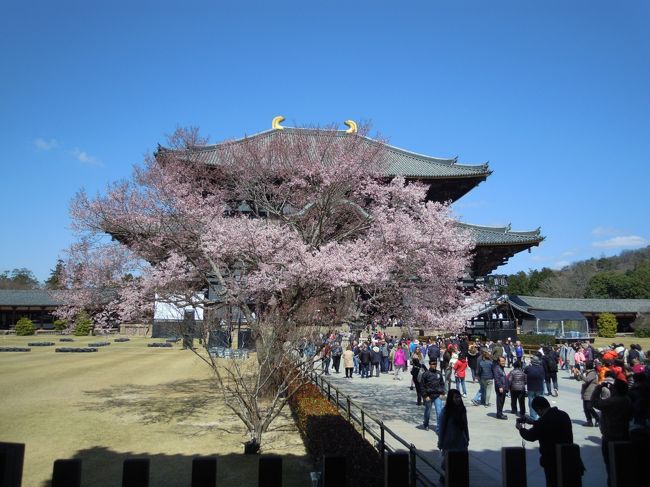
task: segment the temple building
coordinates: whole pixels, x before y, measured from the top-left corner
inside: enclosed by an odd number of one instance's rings
[[[404,177],[406,181],[417,181],[429,186],[426,200],[438,202],[455,202],[485,180],[492,173],[487,164],[459,164],[457,158],[442,158],[423,155],[396,147],[366,136],[361,136],[363,143],[371,145],[380,144],[384,152],[387,179],[398,176]],[[539,245],[544,239],[539,228],[529,231],[513,231],[510,226],[500,227],[491,227],[458,222],[459,226],[468,231],[475,241],[474,260],[470,270],[472,278],[480,278],[489,274],[517,253]],[[344,123],[350,128],[346,130],[339,130],[285,127],[279,124],[285,119],[277,116],[273,121],[271,129],[237,140],[197,147],[192,147],[190,159],[212,166],[219,166],[221,159],[227,157],[229,145],[247,142],[269,143],[279,136],[288,140],[299,138],[307,139],[306,143],[315,145],[329,137],[344,137],[350,134],[356,134],[356,123],[349,120]],[[170,149],[159,147],[158,154],[163,154]]]

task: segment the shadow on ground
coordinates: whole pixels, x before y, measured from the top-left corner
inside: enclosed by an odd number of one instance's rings
[[[82,410],[104,412],[116,414],[131,414],[138,417],[141,424],[152,424],[171,421],[182,422],[199,416],[207,410],[213,410],[223,406],[223,401],[217,392],[217,388],[213,380],[209,379],[181,381],[152,385],[123,384],[95,390],[84,391],[84,395],[90,400],[78,405]]]
[[[81,486],[86,487],[114,487],[122,484],[122,464],[126,458],[150,458],[150,485],[161,487],[182,487],[191,485],[191,468],[193,457],[179,454],[173,455],[144,452],[117,452],[100,446],[78,451],[73,458],[82,460]],[[218,455],[217,466],[217,486],[258,487],[258,457],[253,455],[235,454]],[[307,456],[283,455],[283,487],[302,487],[309,484],[309,473],[312,468],[311,460]],[[51,487],[51,480],[42,483],[40,487]]]

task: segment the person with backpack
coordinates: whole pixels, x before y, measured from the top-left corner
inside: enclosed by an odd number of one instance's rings
[[[433,342],[428,348],[427,353],[429,361],[435,360],[437,364],[437,362],[440,356],[440,349],[437,343],[438,342]]]
[[[331,350],[332,362],[335,373],[339,374],[341,358],[343,351],[341,344],[337,340],[332,346]]]
[[[417,397],[416,403],[418,406],[422,405],[422,377],[426,372],[426,368],[416,357],[412,361],[412,365],[411,374],[413,382],[414,383]]]
[[[526,413],[525,400],[527,394],[526,391],[527,377],[522,368],[522,362],[518,360],[514,362],[514,367],[507,377],[509,387],[511,402],[511,412],[516,416],[525,416]]]

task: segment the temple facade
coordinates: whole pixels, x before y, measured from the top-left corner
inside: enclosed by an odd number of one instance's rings
[[[401,175],[407,181],[417,181],[429,186],[426,200],[438,202],[455,202],[489,177],[492,172],[487,163],[479,164],[460,164],[456,158],[442,158],[424,155],[396,147],[366,136],[358,135],[366,145],[382,145],[387,180]],[[459,226],[468,231],[475,242],[474,259],[470,270],[471,278],[481,278],[488,275],[517,253],[539,245],[544,239],[539,228],[528,231],[513,231],[510,226],[500,227],[481,226],[458,221]],[[215,144],[191,148],[187,153],[188,160],[218,167],[224,157],[228,157],[228,145],[249,142],[264,144],[273,142],[278,137],[290,141],[300,137],[307,143],[315,146],[327,138],[343,137],[356,133],[356,124],[352,121],[345,122],[350,128],[346,130],[339,130],[285,127],[280,125],[284,117],[277,117],[273,120],[272,129],[236,140]],[[165,154],[169,149],[159,147],[158,154]],[[177,150],[175,156],[184,157]],[[245,203],[240,210],[247,211]]]

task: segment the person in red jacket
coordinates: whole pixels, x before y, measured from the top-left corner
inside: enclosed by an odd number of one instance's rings
[[[461,352],[458,358],[453,366],[455,377],[455,381],[456,389],[462,390],[462,396],[467,397],[466,385],[465,384],[466,370],[468,366],[468,362],[467,357],[465,353]]]

